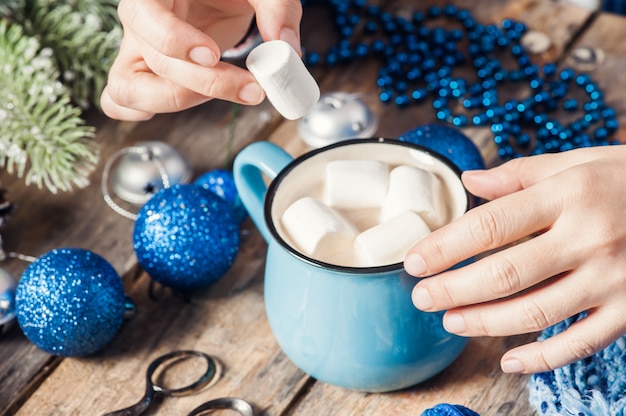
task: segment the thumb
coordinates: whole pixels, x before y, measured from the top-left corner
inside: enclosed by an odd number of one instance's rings
[[[300,39],[300,24],[302,16],[302,6],[300,0],[251,0],[250,3],[256,11],[256,20],[257,26],[262,37],[265,41],[274,40],[282,40],[290,44],[301,57],[302,53]]]

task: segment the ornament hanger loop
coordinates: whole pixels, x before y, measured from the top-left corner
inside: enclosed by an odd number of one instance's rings
[[[163,164],[154,154],[152,150],[146,146],[134,146],[119,150],[108,160],[103,169],[101,187],[103,198],[107,205],[117,213],[124,217],[135,221],[137,218],[137,214],[123,208],[113,200],[109,191],[109,178],[111,169],[113,165],[119,158],[128,154],[137,154],[154,163],[158,171],[164,188],[170,188],[170,182],[167,173]]]
[[[8,258],[16,258],[20,260],[32,263],[33,262],[37,260],[37,258],[36,257],[23,254],[15,252],[8,252],[4,251],[2,238],[0,235],[0,261],[4,261]]]

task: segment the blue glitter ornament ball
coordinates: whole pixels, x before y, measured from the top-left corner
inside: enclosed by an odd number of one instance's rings
[[[193,182],[195,184],[209,190],[223,199],[229,204],[234,212],[236,219],[239,223],[243,222],[247,217],[247,211],[240,198],[234,182],[234,177],[231,171],[220,169],[215,169],[202,175]]]
[[[18,324],[28,339],[43,350],[55,355],[70,357],[90,355],[101,349],[113,338],[120,328],[124,319],[126,299],[121,278],[111,265],[105,259],[90,251],[77,248],[66,248],[53,250],[40,257],[28,267],[20,278],[16,291],[16,304]]]
[[[185,292],[203,288],[217,281],[228,271],[238,254],[240,238],[239,225],[231,208],[224,200],[208,190],[194,184],[179,184],[172,187],[160,190],[139,211],[133,232],[134,247],[139,263],[152,279],[173,289]]]
[[[427,124],[404,133],[397,140],[418,144],[432,150],[445,156],[449,159],[463,171],[468,170],[481,169],[485,169],[485,163],[480,152],[475,144],[464,134],[457,128],[439,124]]]
[[[421,416],[479,416],[479,414],[461,405],[441,403],[423,412]]]

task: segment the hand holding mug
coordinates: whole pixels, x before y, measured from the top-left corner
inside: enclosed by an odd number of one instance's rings
[[[442,322],[448,331],[465,336],[503,336],[540,331],[582,311],[588,311],[588,316],[562,333],[544,341],[521,346],[508,351],[501,360],[502,370],[513,373],[533,373],[557,368],[596,353],[626,333],[626,200],[624,192],[626,188],[626,145],[584,149],[517,159],[488,171],[465,172],[462,180],[470,192],[492,201],[474,209],[458,220],[434,232],[415,245],[408,253],[405,262],[406,271],[415,276],[439,275],[419,281],[413,292],[413,302],[423,311],[447,311]],[[462,260],[505,245],[506,248],[459,269],[443,271]]]

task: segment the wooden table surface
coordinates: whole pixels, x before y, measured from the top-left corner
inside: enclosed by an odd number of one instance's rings
[[[264,312],[263,273],[266,244],[249,219],[242,226],[242,242],[239,256],[229,273],[218,283],[184,300],[165,289],[156,297],[149,294],[150,278],[138,267],[132,248],[132,222],[113,212],[103,201],[99,185],[104,163],[119,149],[142,141],[160,140],[172,145],[190,160],[195,176],[222,166],[227,153],[232,104],[216,100],[184,112],[158,116],[148,122],[115,122],[94,111],[86,115],[89,123],[97,127],[97,140],[101,148],[101,162],[89,187],[66,194],[53,195],[46,191],[24,186],[22,181],[4,173],[0,178],[17,210],[2,232],[5,250],[37,256],[57,247],[81,247],[95,251],[109,260],[123,278],[127,294],[136,302],[137,313],[105,348],[88,358],[60,358],[44,353],[26,339],[17,325],[0,338],[0,414],[37,415],[97,415],[133,404],[143,395],[144,373],[150,361],[163,353],[183,349],[196,349],[217,357],[222,369],[220,378],[211,386],[191,396],[165,399],[147,414],[182,415],[209,399],[227,396],[244,397],[268,415],[416,415],[441,402],[464,404],[482,415],[533,415],[525,388],[527,376],[503,374],[499,368],[499,357],[510,347],[534,339],[536,334],[505,338],[474,338],[458,359],[439,375],[413,388],[386,394],[362,394],[318,382],[295,367],[284,355],[274,340]],[[606,102],[617,110],[622,125],[626,123],[626,102],[622,96],[626,86],[626,19],[615,15],[591,12],[560,1],[530,0],[480,0],[455,3],[472,10],[478,22],[500,23],[504,17],[525,21],[529,27],[548,34],[553,44],[547,52],[531,56],[536,63],[556,62],[563,67],[573,48],[585,45],[603,50],[604,62],[589,73],[606,93]],[[375,81],[379,62],[370,60],[329,69],[316,68],[312,71],[323,93],[339,91],[360,93],[382,121],[376,135],[394,138],[407,130],[434,121],[434,113],[429,104],[402,109],[378,102]],[[267,102],[257,107],[241,107],[236,120],[233,147],[234,154],[252,141],[271,140],[295,156],[309,150],[296,131],[297,122],[283,120]],[[304,44],[316,49],[333,40],[333,30],[321,10],[306,13],[303,25]],[[465,131],[480,148],[489,167],[500,162],[488,130],[468,127]],[[384,2],[389,11],[425,10],[429,1],[406,1]],[[15,258],[1,264],[15,276],[19,276],[28,264]]]

